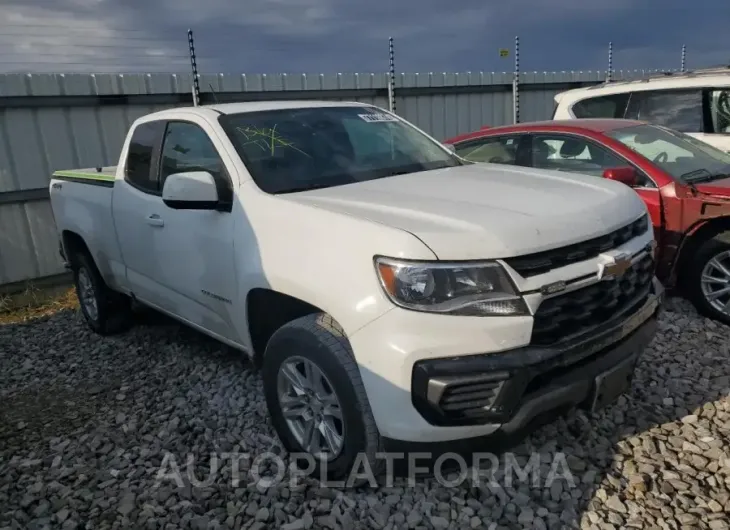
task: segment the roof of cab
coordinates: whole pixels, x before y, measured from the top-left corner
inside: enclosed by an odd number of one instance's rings
[[[223,114],[232,114],[261,111],[273,110],[306,108],[329,107],[358,106],[371,106],[365,103],[342,101],[295,100],[282,100],[280,101],[261,101],[251,102],[229,103],[206,105],[198,108],[208,108],[219,112]]]
[[[229,103],[169,108],[144,115],[136,119],[134,123],[136,124],[163,119],[173,119],[181,113],[189,113],[212,116],[223,114],[234,114],[274,110],[313,108],[354,107],[374,107],[366,103],[342,101],[292,100],[282,100],[278,101],[265,101]]]

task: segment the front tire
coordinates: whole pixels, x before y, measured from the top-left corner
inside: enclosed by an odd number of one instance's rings
[[[93,260],[88,253],[83,252],[76,255],[72,267],[76,291],[82,313],[89,326],[97,333],[103,335],[108,335],[120,332],[128,328],[132,321],[131,301],[128,297],[112,290],[106,285]]]
[[[331,317],[323,313],[305,316],[288,323],[275,332],[267,345],[263,360],[262,373],[267,406],[275,429],[285,448],[291,453],[306,453],[314,464],[315,477],[330,480],[347,480],[349,485],[359,485],[380,477],[385,463],[378,454],[382,449],[382,440],[375,424],[358,366],[349,343],[343,331]],[[364,480],[348,481],[352,473],[369,476]]]
[[[687,285],[689,297],[698,312],[707,317],[730,325],[730,243],[728,243],[728,234],[724,234],[703,243],[698,249],[690,265]]]

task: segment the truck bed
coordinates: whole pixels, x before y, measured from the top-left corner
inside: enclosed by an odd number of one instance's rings
[[[60,236],[63,241],[63,234],[68,231],[81,237],[91,253],[103,277],[109,282],[114,283],[116,275],[125,273],[114,226],[112,207],[115,168],[107,167],[98,172],[96,168],[73,169],[57,171],[53,173],[49,187],[50,200],[55,222]]]
[[[52,176],[55,179],[71,181],[75,182],[106,186],[110,187],[114,185],[116,170],[116,166],[106,166],[108,167],[88,168],[55,171]]]

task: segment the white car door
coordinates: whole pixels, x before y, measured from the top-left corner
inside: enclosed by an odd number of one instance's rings
[[[124,167],[124,180],[116,179],[112,196],[112,209],[116,232],[126,274],[126,287],[140,300],[154,303],[157,299],[156,277],[160,274],[156,267],[161,266],[152,257],[150,252],[155,234],[161,227],[161,220],[157,218],[159,214],[160,192],[157,171],[153,170],[158,154],[160,142],[166,122],[160,121],[138,123],[132,134]]]
[[[233,217],[229,211],[173,209],[164,204],[161,194],[165,178],[172,173],[197,170],[209,171],[220,183],[220,197],[231,204],[232,190],[228,171],[203,127],[209,127],[203,122],[165,120],[143,123],[137,126],[131,140],[124,181],[117,181],[112,198],[119,243],[126,268],[129,289],[140,300],[221,338],[240,343],[230,316],[236,309],[236,279],[234,269]]]
[[[237,336],[232,316],[240,312],[234,263],[234,217],[231,213],[233,188],[229,171],[209,135],[209,126],[201,120],[198,124],[193,121],[168,121],[160,153],[159,173],[160,187],[164,188],[165,179],[171,174],[189,171],[207,171],[213,175],[219,187],[219,198],[228,206],[215,210],[172,209],[159,198],[156,213],[164,225],[152,234],[151,258],[158,264],[153,267],[158,294],[166,309],[193,324],[220,337],[241,344],[241,338]]]

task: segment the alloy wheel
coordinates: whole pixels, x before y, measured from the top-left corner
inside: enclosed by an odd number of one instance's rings
[[[708,304],[721,313],[730,316],[730,250],[724,250],[713,257],[706,263],[702,271],[701,280],[701,286],[702,292]]]
[[[89,274],[85,267],[81,267],[78,272],[79,295],[80,301],[85,311],[90,318],[95,321],[98,319],[98,308],[93,283]]]
[[[341,407],[333,386],[319,367],[313,362],[302,357],[289,357],[279,368],[277,379],[278,395],[282,414],[291,433],[302,448],[320,460],[332,460],[340,454],[344,445],[345,429]]]

